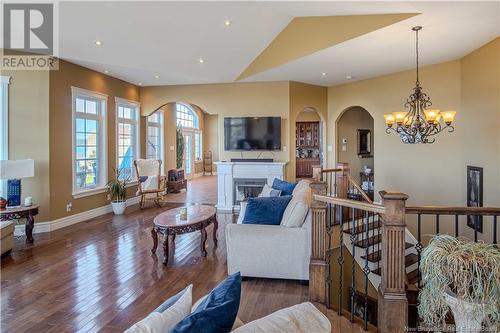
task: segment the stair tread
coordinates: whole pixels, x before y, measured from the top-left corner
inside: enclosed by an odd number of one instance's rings
[[[378,228],[380,226],[380,222],[378,221],[374,222],[372,222],[368,224],[368,229],[371,230]],[[364,232],[364,225],[359,225],[354,228],[354,233],[357,234]],[[353,227],[352,229],[352,227],[342,231],[345,233],[352,234]]]
[[[381,260],[381,250],[375,252],[373,252],[368,255],[368,261],[373,262],[377,262]],[[413,247],[414,245],[409,243],[405,243],[405,248],[407,249]],[[363,255],[361,257],[362,259],[366,259],[364,258],[367,256]],[[418,256],[417,259],[415,260],[418,260]]]
[[[418,282],[418,269],[416,269],[411,272],[407,274],[408,282],[410,284],[414,284]]]
[[[381,235],[379,234],[368,238],[368,241],[365,239],[360,240],[355,243],[355,244],[357,247],[366,248],[368,243],[368,246],[372,246],[377,244],[381,242]],[[407,242],[405,244],[405,248],[407,249],[412,247],[415,245]]]
[[[405,256],[405,267],[408,267],[412,265],[418,261],[418,257],[416,254],[412,253]],[[381,269],[380,267],[376,269],[371,271],[375,274],[380,275],[381,275]],[[414,273],[419,271],[415,270],[407,274],[408,280],[410,281],[410,274]],[[414,278],[413,275],[411,276],[412,280]],[[415,283],[416,281],[415,282],[409,282],[411,283]]]

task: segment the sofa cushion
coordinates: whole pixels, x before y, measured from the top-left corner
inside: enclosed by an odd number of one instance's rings
[[[236,318],[240,302],[241,286],[241,277],[239,272],[228,277],[211,291],[205,299],[198,306],[195,311],[179,322],[170,333],[185,333],[189,332],[206,333],[226,333],[231,331]]]
[[[200,299],[193,304],[191,311],[192,312],[196,311],[196,310],[201,303],[209,296],[207,295],[204,296],[200,298]],[[244,324],[239,317],[236,317],[235,321],[231,330],[232,331],[244,325]]]
[[[192,285],[190,285],[179,293],[166,301],[145,318],[138,322],[124,332],[126,333],[162,333],[169,332],[178,323],[191,313],[192,301]]]
[[[293,196],[283,196],[279,197],[270,197],[250,198],[248,201],[242,224],[257,224],[278,225],[280,224],[285,210],[292,197]]]
[[[285,210],[280,224],[285,227],[301,227],[303,224],[309,210],[309,206],[303,198],[302,196],[292,196],[292,198]]]
[[[276,197],[280,196],[282,191],[273,188],[267,184],[265,184],[263,188],[261,194],[260,192],[259,197]]]
[[[242,224],[243,222],[244,217],[246,212],[247,203],[248,203],[247,201],[243,201],[241,202],[240,203],[240,208],[238,217],[237,222],[237,224]]]
[[[303,224],[308,213],[312,198],[311,197],[310,181],[306,180],[300,180],[294,189],[292,199],[288,205],[285,210],[282,218],[281,225],[287,227],[301,227]]]
[[[275,178],[273,182],[272,188],[279,190],[281,190],[281,195],[284,196],[288,195],[292,195],[294,189],[297,184],[298,183],[284,181],[277,178]]]
[[[308,302],[306,302],[294,306],[277,311],[269,315],[246,324],[233,331],[233,333],[312,333],[331,333],[331,324],[327,317],[320,312],[314,305]]]

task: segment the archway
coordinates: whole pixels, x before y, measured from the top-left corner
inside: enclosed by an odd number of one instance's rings
[[[337,120],[336,125],[337,140],[336,145],[336,158],[337,162],[343,162],[349,164],[351,176],[355,181],[359,183],[368,195],[373,199],[374,181],[374,119],[367,110],[360,106],[353,106],[344,110]]]
[[[312,178],[313,174],[313,166],[322,165],[323,163],[323,152],[324,134],[323,127],[324,123],[322,117],[315,107],[306,107],[298,114],[295,120],[295,153],[296,163],[295,174],[296,178]]]

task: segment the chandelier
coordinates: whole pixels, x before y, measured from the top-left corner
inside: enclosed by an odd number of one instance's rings
[[[418,34],[422,27],[416,26],[411,29],[416,32],[416,83],[412,93],[406,101],[404,106],[409,112],[403,111],[395,112],[383,115],[387,126],[386,133],[394,132],[400,135],[401,140],[405,143],[413,144],[418,143],[429,144],[435,142],[435,135],[446,129],[450,132],[455,131],[452,125],[457,111],[441,111],[437,109],[428,109],[432,104],[427,94],[423,92],[419,79],[419,53]]]

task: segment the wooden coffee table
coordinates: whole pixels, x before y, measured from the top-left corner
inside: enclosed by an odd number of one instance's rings
[[[168,239],[171,234],[174,242],[176,234],[182,234],[194,232],[200,230],[201,234],[201,251],[203,256],[207,256],[207,252],[205,248],[207,237],[206,227],[213,223],[214,224],[213,235],[213,240],[216,247],[217,245],[217,239],[216,235],[218,227],[218,223],[216,217],[216,211],[215,207],[206,205],[195,205],[187,207],[187,220],[180,220],[180,211],[182,207],[168,210],[155,217],[153,227],[151,233],[153,240],[153,248],[151,249],[152,253],[155,253],[158,245],[158,233],[162,234],[164,238],[163,242],[164,256],[163,264],[166,265],[168,263],[169,251]]]

